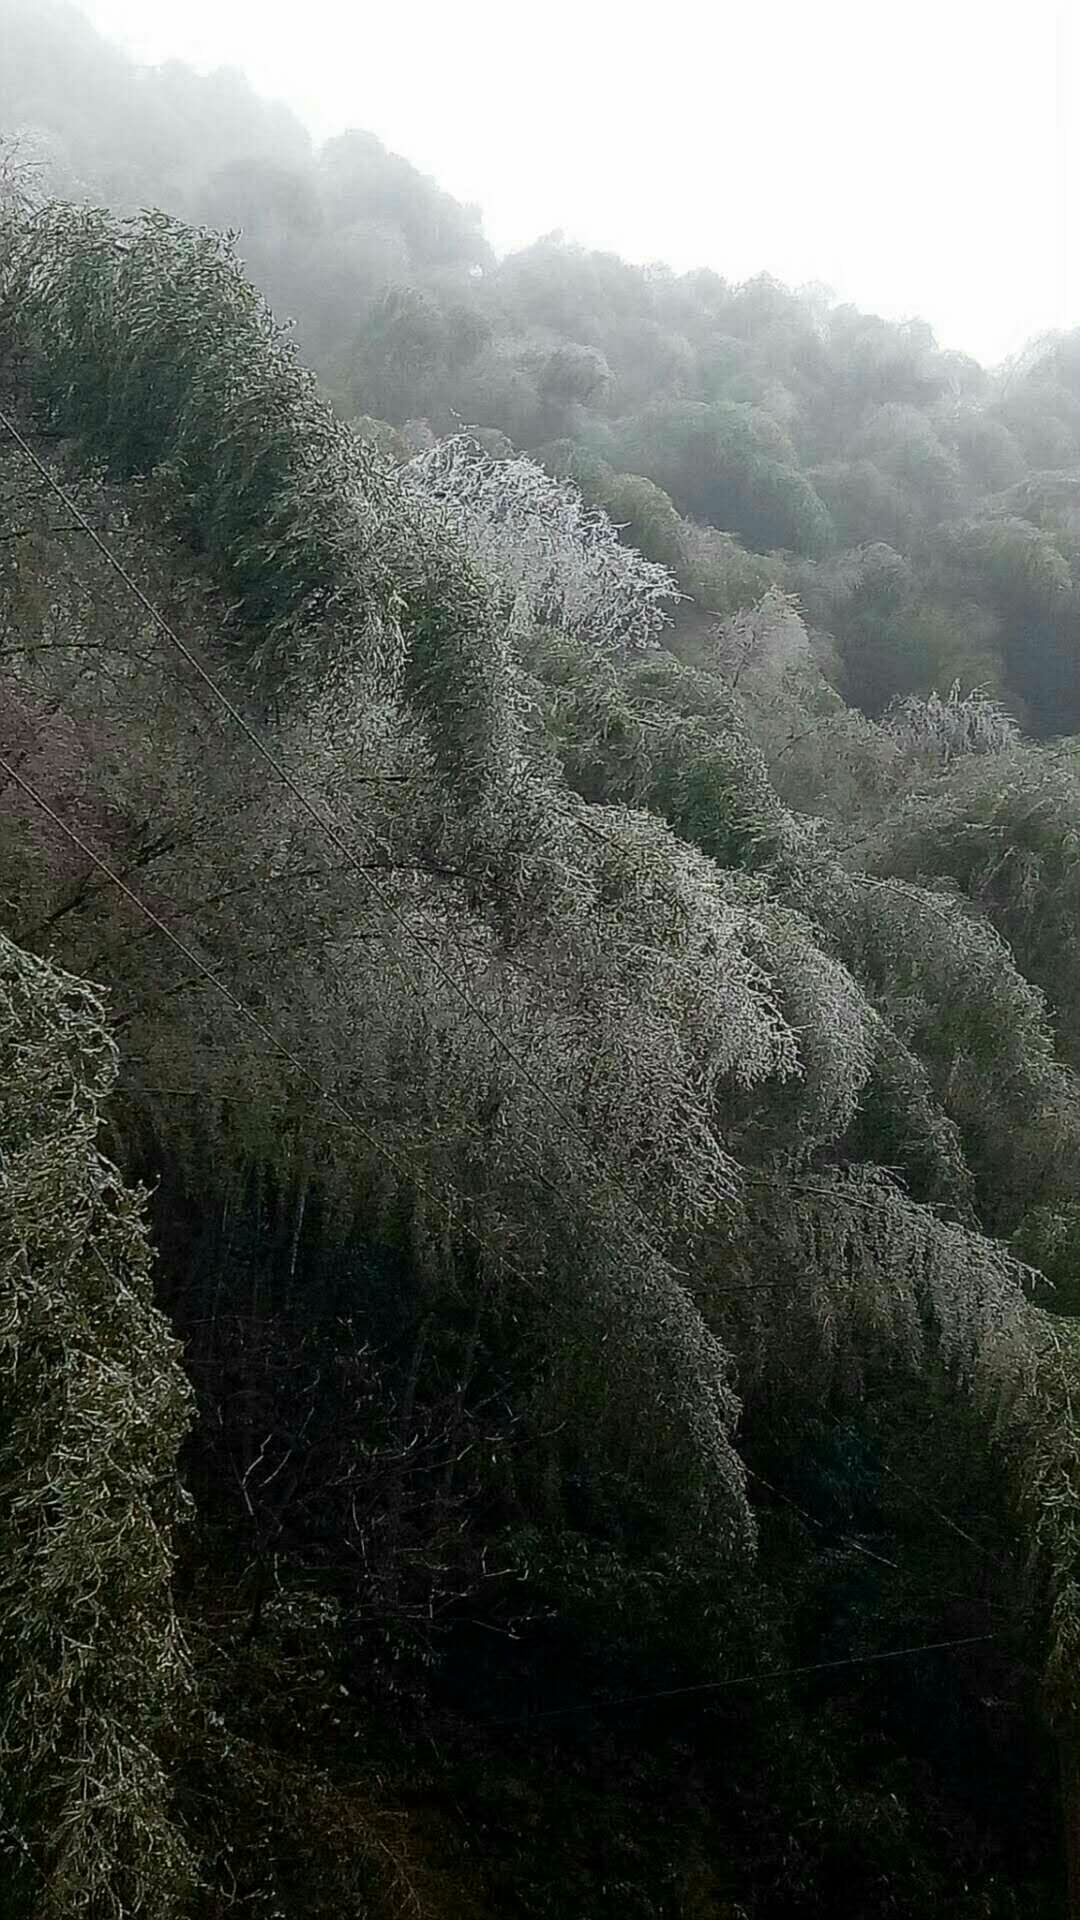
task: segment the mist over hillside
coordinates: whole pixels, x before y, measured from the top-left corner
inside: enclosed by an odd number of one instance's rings
[[[905,694],[979,685],[996,695],[1036,734],[1058,734],[1080,724],[1074,472],[1080,462],[1080,342],[1069,334],[1036,342],[1016,365],[992,375],[967,356],[939,350],[927,323],[895,324],[760,279],[733,286],[711,271],[681,275],[639,267],[547,237],[499,262],[490,254],[478,209],[461,206],[368,133],[344,133],[317,150],[288,110],[260,100],[237,74],[200,77],[177,65],[141,70],[96,35],[72,8],[7,0],[0,114],[44,188],[132,211],[147,204],[238,234],[240,257],[344,416],[402,451],[464,427],[499,436],[574,480],[650,555],[673,567],[694,604],[722,613],[752,600],[769,580],[799,595],[814,629],[830,636],[838,689],[871,715]]]

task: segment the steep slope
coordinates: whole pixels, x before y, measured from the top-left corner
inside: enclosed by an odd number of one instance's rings
[[[1080,1118],[1060,1009],[986,877],[924,886],[901,829],[948,819],[977,763],[1004,791],[1056,762],[985,711],[915,710],[884,730],[846,709],[825,680],[796,609],[777,592],[679,658],[675,585],[539,470],[460,443],[401,465],[339,424],[220,241],[157,215],[130,224],[63,206],[7,217],[0,240],[4,420],[0,562],[0,902],[14,948],[106,985],[122,1065],[107,1111],[109,1146],[128,1178],[152,1179],[160,1299],[182,1339],[199,1418],[183,1464],[200,1518],[176,1588],[193,1646],[196,1692],[171,1777],[205,1912],[393,1909],[560,1912],[559,1874],[585,1872],[589,1912],[825,1911],[846,1854],[855,1912],[894,1910],[1047,1911],[1049,1874],[1027,1849],[1046,1761],[1027,1661],[1045,1668],[1054,1723],[1069,1734],[1076,1700],[1074,1357],[1071,1326],[1037,1306],[1016,1248],[1069,1232]],[[768,1674],[903,1654],[911,1693],[863,1683],[824,1716],[812,1682],[776,1707]],[[670,1764],[683,1849],[605,1808],[603,1785],[641,1805]],[[861,800],[860,841],[798,806],[849,781]],[[607,1698],[633,1695],[627,1735],[594,1731]],[[551,1830],[578,1808],[587,1832],[551,1860]],[[737,1744],[740,1688],[756,1696],[746,1755]],[[174,1889],[160,1875],[141,1910],[167,1914]],[[1022,1796],[1003,1839],[992,1812],[1003,1792]],[[95,1909],[78,1885],[53,1910]]]

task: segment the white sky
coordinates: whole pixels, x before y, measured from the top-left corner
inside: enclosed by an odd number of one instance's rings
[[[96,24],[140,59],[240,66],[258,90],[286,100],[319,139],[350,126],[371,129],[458,197],[481,204],[489,237],[500,252],[553,229],[636,260],[662,259],[681,269],[705,264],[734,279],[766,269],[791,285],[819,281],[861,306],[900,318],[919,313],[943,341],[994,362],[1046,328],[1080,324],[1080,251],[1073,242],[1080,141],[1071,128],[1080,107],[1080,0],[708,0],[313,0],[79,0]]]

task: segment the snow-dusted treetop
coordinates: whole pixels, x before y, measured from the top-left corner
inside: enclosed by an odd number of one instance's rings
[[[913,695],[893,703],[884,718],[884,725],[903,745],[938,753],[948,760],[965,753],[983,754],[1000,752],[1015,744],[1020,736],[1020,728],[1000,704],[980,688],[963,694],[957,680],[943,700],[935,689],[926,697]]]
[[[574,484],[553,478],[526,456],[492,459],[472,437],[463,434],[444,440],[407,463],[401,473],[410,492],[441,516],[461,537],[476,565],[508,600],[514,618],[558,628],[609,649],[654,646],[680,593],[669,570],[619,542],[617,529],[602,510],[588,509]]]

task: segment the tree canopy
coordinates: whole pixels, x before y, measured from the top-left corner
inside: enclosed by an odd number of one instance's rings
[[[999,377],[938,350],[931,336],[755,282],[646,271],[551,240],[495,263],[476,218],[363,133],[312,151],[253,95],[165,70],[145,90],[176,108],[165,164],[129,145],[136,186],[166,209],[135,214],[48,61],[67,15],[23,10],[0,110],[49,156],[6,177],[0,232],[0,1632],[0,1842],[13,1874],[0,1913],[66,1916],[504,1912],[601,1915],[754,1914],[881,1913],[1055,1912],[1049,1739],[1075,1740],[1078,1698],[1078,861],[1072,411],[1076,353],[1057,339]],[[100,48],[102,100],[143,84]],[[640,1812],[663,1779],[666,1839]]]

